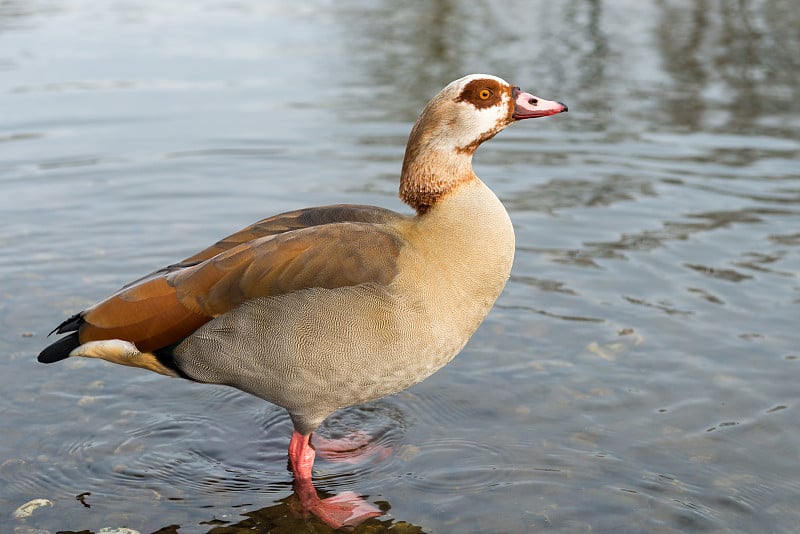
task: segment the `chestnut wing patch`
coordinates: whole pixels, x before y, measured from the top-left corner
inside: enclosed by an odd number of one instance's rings
[[[110,297],[85,311],[81,316],[79,328],[80,342],[108,339],[121,339],[132,342],[144,353],[178,342],[209,320],[252,298],[278,295],[310,287],[336,288],[370,282],[387,285],[397,275],[397,260],[403,240],[388,225],[363,222],[337,222],[284,231],[235,244],[203,261],[193,256],[187,264],[178,264],[154,273],[125,287]],[[233,236],[244,236],[241,231]]]
[[[245,242],[251,241],[258,238],[283,233],[294,230],[338,222],[359,222],[386,223],[402,219],[402,215],[387,209],[364,205],[356,205],[342,204],[297,210],[284,213],[263,219],[221,240],[200,252],[183,260],[180,264],[192,263],[208,259],[223,251]]]

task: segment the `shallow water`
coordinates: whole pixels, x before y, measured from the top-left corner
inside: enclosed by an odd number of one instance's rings
[[[356,491],[389,512],[363,526],[406,532],[796,532],[800,523],[800,333],[800,13],[792,1],[708,1],[432,2],[412,11],[392,2],[167,2],[11,1],[0,3],[0,353],[0,521],[19,532],[98,530],[126,526],[144,532],[218,532],[319,529],[317,522],[296,517],[285,450],[292,425],[282,410],[233,390],[187,383],[95,361],[71,360],[49,367],[34,362],[50,328],[139,275],[174,261],[263,216],[308,205],[354,202],[404,209],[395,194],[407,131],[427,100],[449,81],[469,72],[495,73],[542,97],[567,101],[570,114],[517,124],[478,150],[474,168],[507,205],[517,232],[517,255],[511,280],[492,313],[461,355],[437,375],[399,395],[339,413],[325,423],[323,435],[364,428],[393,450],[388,458],[355,464],[318,462],[316,484],[322,492]],[[53,501],[26,519],[12,519],[14,509],[37,497]]]

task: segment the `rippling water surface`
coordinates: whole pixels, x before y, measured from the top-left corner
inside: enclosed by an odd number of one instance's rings
[[[395,194],[406,136],[422,105],[446,83],[469,72],[493,72],[541,96],[566,101],[571,113],[514,126],[478,150],[475,170],[505,201],[515,225],[518,249],[512,278],[494,310],[462,354],[435,377],[394,397],[344,411],[326,421],[322,434],[364,429],[392,452],[357,464],[319,461],[317,485],[322,492],[356,491],[389,513],[362,526],[409,532],[796,532],[800,521],[800,119],[800,13],[790,1],[538,1],[429,2],[412,9],[390,1],[200,2],[11,0],[0,3],[0,388],[0,521],[17,532],[91,531],[126,526],[144,532],[214,532],[322,529],[316,522],[296,517],[285,450],[292,425],[283,411],[237,391],[183,382],[95,361],[71,360],[47,367],[34,362],[50,328],[139,275],[179,259],[265,215],[311,205],[356,201],[404,210]],[[13,510],[34,498],[52,501],[24,519],[12,519]]]

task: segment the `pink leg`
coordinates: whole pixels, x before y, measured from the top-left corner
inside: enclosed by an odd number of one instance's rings
[[[312,477],[312,470],[315,457],[315,451],[310,445],[310,438],[311,434],[303,435],[294,430],[289,446],[288,452],[295,479],[302,479],[306,478],[310,480]]]
[[[303,435],[294,430],[289,447],[289,457],[294,472],[295,490],[304,508],[308,511],[333,528],[339,528],[343,526],[355,526],[370,518],[382,515],[381,511],[376,507],[368,503],[353,492],[348,491],[326,499],[320,499],[311,481],[315,452],[309,443],[310,435]]]

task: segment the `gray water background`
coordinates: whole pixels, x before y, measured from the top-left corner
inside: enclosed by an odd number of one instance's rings
[[[81,531],[126,526],[144,532],[234,532],[233,528],[325,531],[317,522],[292,518],[286,447],[292,427],[284,411],[234,390],[193,384],[95,361],[71,360],[47,367],[34,362],[50,328],[140,275],[173,262],[262,217],[294,208],[344,202],[369,203],[405,211],[395,192],[409,128],[428,99],[450,80],[475,71],[496,74],[543,98],[563,100],[569,114],[514,125],[478,150],[475,171],[504,201],[516,226],[517,254],[511,280],[490,316],[460,356],[433,378],[396,396],[342,412],[325,423],[323,434],[363,427],[394,452],[388,459],[354,465],[319,461],[317,487],[325,492],[354,491],[390,510],[364,527],[427,532],[798,532],[800,527],[800,11],[793,1],[674,0],[411,2],[351,0],[162,2],[154,0],[0,1],[0,512],[1,532]],[[36,497],[53,501],[24,520],[10,517],[15,508]]]

